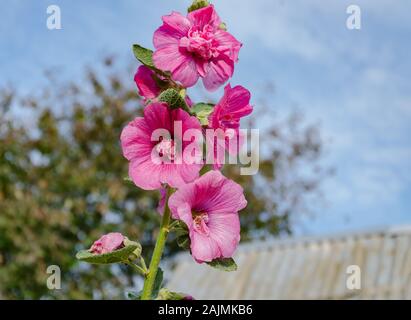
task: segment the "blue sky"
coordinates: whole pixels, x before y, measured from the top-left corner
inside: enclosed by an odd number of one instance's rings
[[[352,0],[348,1],[298,0],[293,1],[277,0],[215,0],[214,4],[231,32],[244,44],[232,83],[243,85],[255,93],[254,104],[258,101],[261,86],[268,82],[275,83],[276,92],[271,101],[275,115],[287,114],[296,107],[304,112],[308,120],[319,122],[327,142],[326,163],[336,168],[337,173],[324,187],[327,202],[319,211],[314,219],[301,219],[301,233],[312,234],[330,233],[411,223],[411,70],[410,51],[411,22],[409,15],[411,4],[408,0]],[[184,12],[190,0],[141,1],[129,0],[56,0],[50,1],[10,0],[2,5],[0,24],[0,86],[11,84],[24,92],[33,92],[43,81],[43,69],[53,67],[63,67],[62,77],[72,78],[81,76],[84,66],[109,53],[115,53],[121,61],[130,62],[130,45],[137,42],[150,48],[152,33],[161,23],[160,16],[173,10]],[[46,7],[51,4],[59,5],[62,12],[62,30],[49,31],[46,27]],[[362,15],[362,30],[348,30],[346,26],[346,8],[353,3],[360,6]]]

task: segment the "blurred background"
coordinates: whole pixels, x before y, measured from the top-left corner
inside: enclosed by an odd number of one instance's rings
[[[116,230],[142,242],[146,257],[150,255],[159,219],[155,211],[159,195],[155,192],[144,192],[123,178],[127,176],[127,162],[121,155],[118,137],[125,124],[141,113],[142,104],[132,80],[138,65],[130,49],[134,42],[152,49],[152,34],[161,24],[161,16],[172,11],[185,12],[191,0],[160,1],[58,0],[48,1],[11,0],[3,2],[0,18],[0,299],[54,299],[124,298],[124,289],[139,286],[141,282],[121,266],[105,267],[80,264],[74,259],[75,251],[87,247],[103,233]],[[364,230],[385,229],[411,224],[411,81],[409,1],[359,0],[354,2],[361,8],[361,30],[348,30],[346,8],[354,1],[284,0],[214,0],[214,5],[231,33],[244,43],[231,85],[241,84],[250,90],[255,112],[242,127],[260,128],[260,172],[254,176],[240,176],[237,166],[226,166],[223,172],[243,185],[249,205],[241,214],[243,243],[306,236],[326,236]],[[57,264],[62,269],[62,289],[52,291],[46,288],[46,267]],[[47,7],[53,3],[61,8],[61,30],[48,30],[47,25]],[[200,84],[189,92],[194,100],[218,101],[223,90],[208,95]],[[172,257],[180,250],[171,240],[165,255]]]

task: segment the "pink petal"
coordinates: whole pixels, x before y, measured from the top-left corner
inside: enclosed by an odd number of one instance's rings
[[[214,40],[217,41],[218,44],[217,48],[219,52],[223,53],[228,56],[232,60],[235,62],[239,61],[238,60],[238,56],[240,49],[243,45],[232,35],[230,33],[223,30],[217,30],[214,36]]]
[[[147,99],[152,99],[156,97],[157,97],[160,92],[160,89],[154,79],[154,73],[152,70],[145,66],[140,66],[137,71],[135,75],[134,80],[138,88],[139,94],[141,96]]]
[[[207,74],[203,79],[203,83],[206,89],[210,91],[215,91],[231,77],[233,73],[234,69],[234,62],[225,55],[220,55],[219,57],[211,61],[209,65],[210,67]]]
[[[189,227],[192,221],[191,204],[194,202],[196,197],[195,188],[192,187],[192,184],[187,184],[180,187],[177,192],[173,193],[170,197],[169,202],[169,206],[172,213],[173,218],[183,220]]]
[[[172,72],[185,62],[190,59],[188,56],[180,52],[178,45],[169,45],[160,48],[153,53],[153,60],[155,67],[161,70],[166,71],[170,71]]]
[[[209,213],[235,213],[246,207],[247,201],[245,200],[243,188],[235,182],[224,177],[220,171],[209,171],[198,180],[196,182],[198,188],[197,193],[206,195],[198,205],[202,208],[201,209]]]
[[[182,164],[175,164],[171,163],[169,164],[165,164],[161,165],[161,169],[160,178],[161,183],[166,183],[172,187],[177,188],[186,183],[192,181],[186,181],[183,179],[182,172]],[[198,174],[198,172],[196,168],[189,168],[192,170]]]
[[[236,86],[232,89],[229,84],[225,88],[225,92],[226,100],[224,106],[224,114],[230,114],[236,118],[240,118],[249,115],[253,111],[253,107],[249,104],[251,96],[250,92],[242,86]]]
[[[198,233],[194,231],[190,230],[190,237],[191,243],[190,247],[193,258],[198,262],[209,262],[221,256],[221,252],[218,246],[217,242],[208,236]]]
[[[220,26],[221,22],[221,21],[215,10],[213,5],[209,5],[209,6],[190,12],[187,17],[193,25],[202,29],[207,25],[208,25],[212,26],[215,30]]]
[[[149,156],[151,152],[150,133],[149,129],[146,125],[145,119],[141,117],[137,117],[131,122],[123,129],[120,137],[123,154],[127,160],[131,160],[137,157],[145,156]]]
[[[162,186],[160,179],[161,169],[162,171],[161,165],[157,165],[153,163],[150,156],[149,157],[142,159],[135,160],[130,162],[129,167],[129,176],[135,184],[137,186],[145,190],[153,190],[160,189]]]
[[[195,62],[192,58],[187,56],[187,57],[177,68],[173,69],[172,74],[172,76],[173,80],[178,81],[185,87],[190,87],[196,84],[197,81],[199,77],[199,75],[197,71],[197,66]]]
[[[217,244],[221,253],[221,257],[227,258],[232,256],[238,245],[240,240],[240,222],[238,214],[209,214],[209,220],[208,227],[210,232],[210,236]]]
[[[168,130],[170,133],[172,128],[170,121],[169,109],[166,103],[154,102],[145,107],[144,112],[144,119],[148,132],[149,139],[151,142],[151,135],[154,130],[159,128]],[[144,141],[148,143],[147,140]]]
[[[101,254],[108,253],[118,249],[123,246],[124,236],[120,233],[109,233],[107,234],[102,236],[101,238],[94,242],[90,250],[92,253]]]
[[[190,22],[188,19],[177,12],[172,12],[171,14],[162,17],[163,21],[163,25],[154,32],[153,41],[154,45],[156,49],[173,44],[178,44],[178,40],[185,36],[189,30],[190,26]]]

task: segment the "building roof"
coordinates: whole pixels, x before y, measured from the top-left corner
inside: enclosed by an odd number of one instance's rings
[[[197,299],[411,299],[411,226],[385,230],[318,238],[307,238],[284,240],[274,240],[240,245],[234,258],[239,266],[236,272],[224,272],[203,264],[198,264],[187,254],[179,254],[173,259],[174,269],[166,286],[172,290],[184,292],[192,295]],[[361,289],[347,289],[347,280],[350,276],[346,269],[352,265],[359,266],[361,271]]]

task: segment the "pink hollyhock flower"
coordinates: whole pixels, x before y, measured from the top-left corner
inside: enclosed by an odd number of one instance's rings
[[[172,187],[178,187],[194,180],[198,177],[199,172],[203,165],[199,154],[193,154],[185,152],[188,146],[192,147],[193,141],[182,141],[186,131],[192,129],[196,132],[201,132],[201,125],[196,117],[190,115],[182,109],[178,109],[172,110],[164,103],[155,102],[148,105],[144,110],[144,117],[137,117],[124,128],[121,134],[121,144],[124,157],[130,161],[129,168],[129,175],[135,184],[143,189],[148,190],[160,189],[165,182]],[[161,129],[170,135],[165,138],[161,136],[158,140],[152,142],[156,132]],[[181,124],[181,132],[175,131],[175,122]]]
[[[90,252],[97,254],[102,254],[111,252],[116,250],[124,246],[123,242],[125,238],[124,237],[121,233],[109,233],[105,235],[104,235],[99,239],[93,243],[92,247],[90,248]]]
[[[246,207],[247,202],[244,196],[242,187],[233,181],[226,178],[218,171],[209,171],[198,179],[191,183],[182,186],[169,198],[169,205],[173,218],[182,220],[188,226],[191,243],[191,251],[192,255],[197,262],[208,262],[218,258],[227,258],[232,256],[240,240],[240,225],[238,211]]]
[[[153,57],[153,61],[156,67],[162,70],[170,71],[174,80],[179,82],[185,87],[190,87],[194,85],[200,77],[202,77],[205,88],[211,91],[215,90],[225,82],[233,75],[234,65],[238,60],[238,54],[242,44],[229,33],[221,28],[220,29],[221,21],[214,9],[213,5],[212,5],[190,12],[186,18],[178,12],[173,12],[169,15],[162,17],[163,25],[155,31],[153,39],[155,50]]]
[[[248,115],[253,111],[253,107],[250,104],[251,93],[248,90],[241,86],[236,86],[232,89],[229,83],[224,87],[224,94],[221,100],[217,104],[214,108],[213,111],[209,117],[209,126],[214,129],[220,128],[226,130],[230,128],[238,131],[240,124],[240,119]]]
[[[157,83],[155,79],[156,75],[151,69],[147,67],[142,65],[138,69],[135,75],[134,80],[137,86],[140,95],[146,99],[152,99],[156,98],[159,94],[161,90]]]
[[[216,131],[216,137],[209,135],[207,140],[210,146],[214,145],[214,169],[221,169],[224,157],[224,149],[233,155],[237,154],[240,146],[243,141],[243,137],[239,135],[240,119],[250,114],[254,110],[250,103],[251,94],[248,90],[241,86],[236,86],[232,89],[229,83],[227,84],[224,90],[224,94],[222,98],[214,108],[209,117],[209,124],[208,126],[214,130],[220,129],[220,132]],[[217,151],[218,147],[221,149]]]

